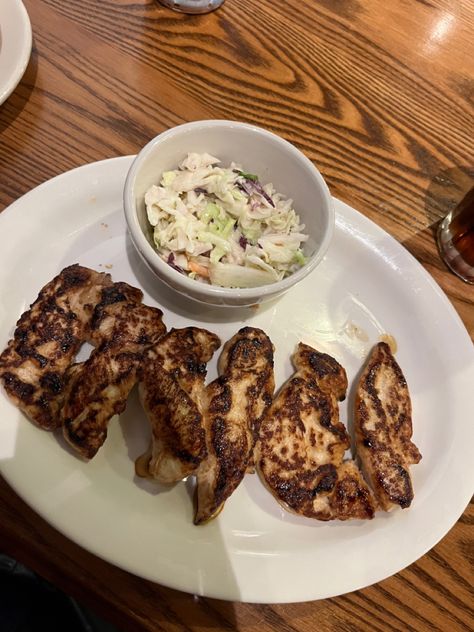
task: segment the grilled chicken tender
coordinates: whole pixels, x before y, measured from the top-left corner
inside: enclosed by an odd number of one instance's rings
[[[76,264],[66,268],[40,291],[37,299],[19,319],[13,338],[0,356],[0,375],[7,393],[16,405],[39,426],[49,431],[61,425],[60,411],[64,398],[66,372],[83,342],[88,339],[92,312],[99,300],[102,291],[112,285],[110,275],[96,272]]]
[[[208,331],[194,327],[181,329],[173,329],[154,346],[148,350],[144,360],[139,388],[140,398],[151,425],[152,436],[149,450],[136,461],[136,472],[139,476],[150,477],[168,485],[177,482],[194,472],[206,454],[206,447],[202,416],[206,372],[206,365],[220,345],[220,340],[216,335]]]
[[[381,342],[375,346],[361,375],[356,394],[355,407],[355,427],[357,451],[364,471],[382,508],[387,511],[398,505],[403,508],[409,507],[413,499],[413,489],[408,466],[420,462],[421,454],[411,440],[412,433],[411,402],[405,377],[386,343]]]
[[[196,525],[205,522],[217,515],[225,502],[242,480],[248,467],[252,465],[254,447],[261,420],[271,403],[274,389],[273,356],[273,346],[267,335],[260,329],[245,327],[232,337],[225,346],[219,362],[220,376],[206,388],[206,413],[204,417],[206,433],[207,457],[198,469],[196,494],[197,506],[195,517]]]
[[[375,503],[372,495],[355,463],[351,460],[343,461],[345,451],[350,447],[350,441],[344,425],[339,421],[338,400],[344,400],[347,388],[347,377],[344,369],[335,359],[300,342],[293,357],[296,372],[283,386],[263,419],[260,430],[257,465],[262,479],[276,499],[286,508],[300,515],[325,521],[334,519],[345,520],[353,518],[364,519],[374,517]]]
[[[87,361],[72,366],[68,372],[68,379],[64,406],[62,411],[64,436],[68,443],[84,457],[90,460],[106,440],[108,423],[113,415],[123,413],[129,393],[138,380],[137,373],[146,349],[157,342],[164,334],[166,329],[163,323],[161,310],[128,299],[141,299],[141,292],[124,284],[115,284],[115,288],[111,289],[104,293],[102,302],[95,308],[91,323],[91,339],[100,344],[92,352]]]

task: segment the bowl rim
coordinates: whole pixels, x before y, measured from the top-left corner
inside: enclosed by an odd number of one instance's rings
[[[217,298],[233,297],[237,299],[251,299],[257,295],[276,294],[285,292],[308,275],[322,260],[328,249],[334,233],[335,215],[332,197],[324,178],[310,159],[300,150],[284,138],[264,128],[252,124],[226,119],[207,119],[184,123],[165,130],[150,140],[136,155],[129,170],[124,184],[123,199],[125,217],[132,240],[147,263],[158,268],[173,287],[181,286],[183,292],[189,295],[197,293]],[[260,135],[271,138],[309,168],[321,189],[325,200],[328,217],[327,228],[321,241],[307,263],[289,276],[273,283],[249,288],[228,288],[201,283],[182,274],[167,264],[149,242],[140,226],[133,192],[135,180],[141,164],[155,146],[168,138],[192,129],[204,129],[209,127],[246,129]]]

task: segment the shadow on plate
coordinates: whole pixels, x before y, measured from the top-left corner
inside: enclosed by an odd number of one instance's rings
[[[119,423],[124,441],[127,448],[127,452],[133,467],[137,458],[146,452],[149,446],[150,436],[150,426],[148,421],[139,401],[138,389],[136,386],[129,396],[126,409],[119,418]],[[153,480],[144,478],[135,474],[133,479],[135,484],[145,491],[153,495],[158,495],[164,493],[170,493],[173,489],[175,485],[164,485]],[[194,498],[195,482],[194,477],[190,476],[177,484],[184,484],[187,494],[192,502]]]
[[[150,426],[145,414],[140,404],[138,394],[138,388],[134,387],[128,398],[126,410],[119,416],[119,423],[121,431],[131,463],[131,467],[133,467],[137,458],[146,452],[149,446],[150,436]],[[135,484],[140,488],[150,494],[157,495],[172,492],[174,485],[163,485],[155,481],[144,478],[135,474],[133,479]]]

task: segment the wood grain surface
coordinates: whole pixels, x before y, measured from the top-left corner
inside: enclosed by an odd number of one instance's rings
[[[217,12],[198,17],[175,13],[150,0],[24,0],[33,26],[34,44],[29,66],[17,89],[0,108],[0,210],[37,185],[75,166],[110,157],[135,153],[159,131],[182,122],[206,118],[236,119],[264,126],[294,143],[319,167],[333,194],[362,212],[398,239],[426,268],[450,298],[473,338],[474,334],[474,286],[466,285],[446,269],[437,252],[433,233],[439,221],[474,184],[474,0],[227,0]],[[267,606],[231,603],[189,596],[136,578],[87,553],[55,531],[22,502],[4,481],[0,481],[0,547],[115,623],[122,630],[281,632],[325,630],[474,630],[472,503],[452,530],[434,549],[404,571],[374,586],[344,596],[311,603]]]

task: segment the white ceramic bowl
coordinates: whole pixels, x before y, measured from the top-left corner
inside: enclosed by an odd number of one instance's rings
[[[133,162],[125,182],[124,195],[125,215],[132,241],[143,259],[150,268],[163,282],[183,295],[207,304],[223,306],[245,306],[261,303],[284,293],[310,273],[322,259],[330,243],[334,226],[334,213],[331,197],[324,179],[308,158],[291,144],[273,133],[252,125],[224,120],[212,120],[187,123],[167,130],[148,143],[139,153]],[[262,183],[272,182],[276,190],[294,201],[294,207],[305,225],[309,238],[304,247],[307,263],[295,273],[278,282],[254,288],[224,288],[204,284],[189,278],[164,262],[153,247],[151,228],[148,223],[144,199],[145,193],[150,186],[159,183],[162,172],[176,168],[189,152],[207,152],[219,158],[225,167],[233,161],[241,164],[244,170],[258,174]]]

